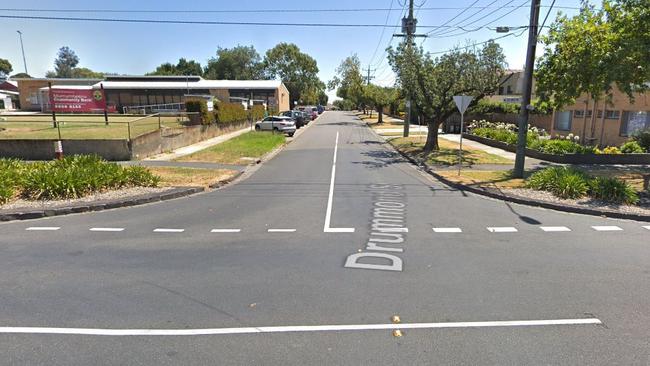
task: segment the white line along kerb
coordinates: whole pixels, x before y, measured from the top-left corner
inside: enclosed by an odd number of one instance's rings
[[[332,167],[331,178],[328,197],[328,201],[326,211],[325,221],[324,228],[324,232],[328,232],[332,233],[337,232],[341,233],[343,232],[350,233],[355,231],[355,228],[330,228],[331,220],[331,216],[333,196],[334,191],[336,166],[338,146],[339,132],[337,131],[336,135],[334,151]]]
[[[603,323],[598,318],[585,318],[583,319],[520,320],[516,321],[489,321],[434,323],[404,323],[333,325],[287,326],[250,327],[232,328],[181,329],[111,329],[89,328],[62,328],[40,327],[0,327],[0,334],[54,334],[77,335],[116,336],[187,336],[268,333],[311,332],[340,331],[392,330],[397,329],[430,329],[463,328],[515,327],[577,325],[598,325]]]

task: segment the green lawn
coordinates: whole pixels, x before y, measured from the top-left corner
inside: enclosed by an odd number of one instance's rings
[[[213,162],[227,164],[249,164],[253,160],[259,158],[285,142],[285,138],[284,134],[267,132],[261,132],[252,131],[243,134],[239,136],[214,146],[187,156],[177,159],[179,161]]]
[[[439,139],[440,150],[432,152],[427,158],[427,161],[432,164],[443,165],[453,165],[458,163],[458,144],[444,139]],[[464,165],[487,164],[513,164],[513,161],[478,149],[475,149],[464,146],[463,149],[462,160]],[[421,156],[425,138],[415,136],[406,138],[395,138],[389,142],[398,149],[406,153],[417,156]]]
[[[137,116],[109,115],[109,125],[105,126],[103,115],[92,116],[66,115],[57,115],[57,119],[60,123],[61,139],[125,139],[129,137],[128,123],[131,122],[131,138],[153,131],[158,130],[159,122],[157,116],[144,118]],[[51,115],[37,114],[39,115],[13,116],[0,117],[0,139],[58,139],[58,129],[53,127]],[[160,118],[160,123],[166,127],[181,127],[180,123],[185,117],[165,116]]]

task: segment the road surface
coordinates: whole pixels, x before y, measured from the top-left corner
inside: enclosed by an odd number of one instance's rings
[[[650,363],[650,227],[643,223],[562,213],[491,200],[450,189],[413,168],[352,114],[328,111],[285,149],[244,181],[221,190],[181,199],[125,209],[2,224],[0,235],[0,365],[207,365],[308,365],[327,364],[362,365],[549,365],[646,365]]]

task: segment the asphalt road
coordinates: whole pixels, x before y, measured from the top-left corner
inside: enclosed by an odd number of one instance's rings
[[[465,194],[442,185],[410,166],[351,114],[328,111],[285,149],[244,181],[224,189],[187,198],[130,208],[0,225],[0,365],[311,365],[330,364],[353,365],[649,365],[650,357],[650,228],[644,223],[562,213],[516,205]],[[401,317],[398,326],[392,322],[393,315]],[[393,327],[403,331],[396,337]]]

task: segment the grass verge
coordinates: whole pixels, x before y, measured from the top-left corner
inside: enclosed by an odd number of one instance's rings
[[[459,147],[457,143],[442,139],[439,139],[440,150],[430,153],[426,159],[428,163],[436,165],[443,165],[447,166],[457,164],[458,158]],[[465,146],[463,146],[462,161],[463,165],[490,164],[512,164],[514,161],[496,155],[485,152],[485,151]],[[424,138],[416,136],[404,138],[398,138],[390,140],[390,143],[397,149],[412,156],[419,158],[423,157]]]
[[[465,185],[477,187],[502,188],[521,188],[525,186],[525,182],[524,179],[511,178],[511,171],[473,171],[461,170],[460,176],[455,169],[454,171],[437,171],[436,173],[453,182]]]
[[[285,142],[285,138],[284,134],[273,133],[269,132],[261,132],[251,131],[209,148],[200,151],[176,160],[178,161],[207,162],[229,164],[240,164],[245,165],[271,151]]]
[[[184,168],[186,167],[149,167],[148,170],[160,178],[159,186],[168,187],[199,186],[208,187],[231,178],[239,172],[234,170],[220,169]]]

